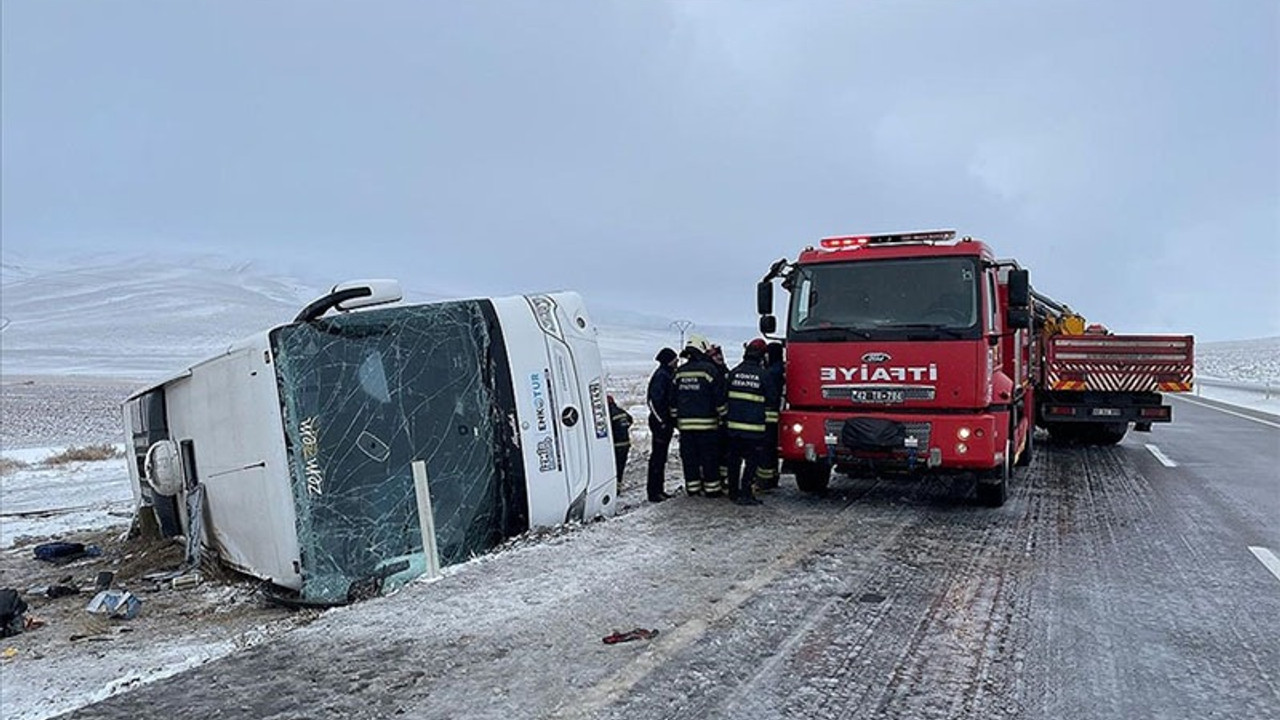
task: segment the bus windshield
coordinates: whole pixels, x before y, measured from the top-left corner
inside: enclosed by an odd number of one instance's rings
[[[971,257],[944,257],[877,260],[807,265],[798,268],[790,283],[791,297],[788,338],[806,340],[976,338],[981,334],[979,306],[979,273],[976,259]]]
[[[399,573],[421,573],[425,557],[412,463],[425,460],[441,565],[462,561],[529,527],[523,464],[514,433],[514,402],[501,329],[489,300],[473,300],[347,313],[277,328],[271,335],[297,516],[297,533],[302,558],[303,600],[341,603],[364,591],[381,592],[383,581]]]

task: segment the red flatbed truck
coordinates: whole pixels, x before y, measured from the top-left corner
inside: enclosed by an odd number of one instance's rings
[[[778,260],[756,288],[761,331],[770,336],[779,330],[773,311],[773,281],[778,278],[791,295],[785,319],[785,401],[779,421],[779,452],[804,492],[825,491],[833,468],[849,472],[972,472],[978,476],[978,501],[989,506],[1002,506],[1016,466],[1030,463],[1035,424],[1045,425],[1052,434],[1086,442],[1118,442],[1132,421],[1140,430],[1173,417],[1156,390],[1190,390],[1192,341],[1189,336],[1070,335],[1084,321],[1064,306],[1031,290],[1028,273],[1011,260],[997,260],[986,243],[944,230],[824,238],[818,247],[805,248],[795,261]],[[1079,338],[1088,338],[1088,345],[1073,345]]]

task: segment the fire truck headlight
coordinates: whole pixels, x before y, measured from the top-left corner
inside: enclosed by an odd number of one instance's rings
[[[968,449],[967,444],[963,443],[957,443],[956,448],[957,453],[962,455],[967,453]]]
[[[798,435],[801,434],[804,428],[803,424],[797,422],[792,425],[790,429],[793,433]]]
[[[804,446],[804,439],[801,437],[795,437],[795,447],[799,448]]]
[[[957,437],[962,441],[966,440],[970,438],[971,432],[970,428],[966,427],[960,427],[957,431]]]

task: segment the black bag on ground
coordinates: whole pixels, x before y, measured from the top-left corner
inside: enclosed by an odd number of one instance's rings
[[[40,544],[34,547],[33,552],[36,559],[57,564],[64,564],[84,557],[97,556],[102,553],[97,546],[73,542],[56,541]]]
[[[24,626],[24,614],[28,607],[27,603],[21,598],[16,590],[11,588],[2,588],[0,592],[0,637],[8,637],[22,633]]]

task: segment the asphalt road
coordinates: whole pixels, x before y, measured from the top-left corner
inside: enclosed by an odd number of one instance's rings
[[[648,718],[1280,718],[1280,578],[1265,563],[1280,553],[1280,418],[1176,400],[1176,422],[1108,448],[1042,446],[1002,509],[975,507],[964,483],[837,480],[827,498],[804,497],[788,484],[755,509],[684,497],[494,556],[442,579],[334,613],[272,642],[74,712],[74,718],[200,717]],[[604,646],[601,636],[636,625],[661,629],[652,640]]]

